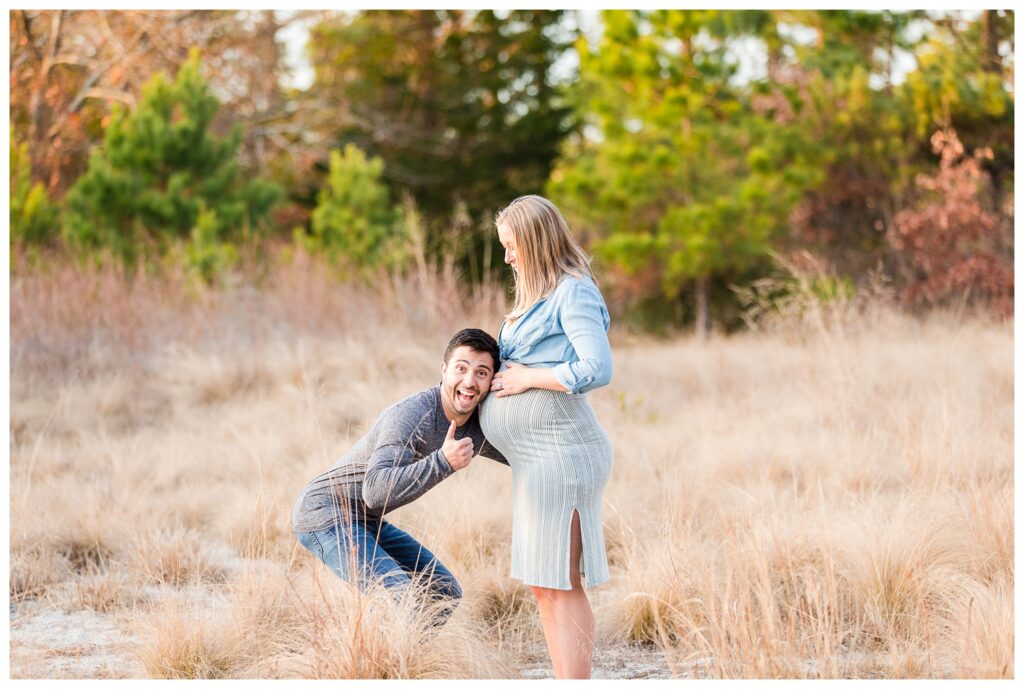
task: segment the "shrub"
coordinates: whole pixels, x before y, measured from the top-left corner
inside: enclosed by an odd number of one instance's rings
[[[57,206],[50,201],[44,185],[38,182],[33,184],[31,178],[31,167],[27,150],[27,144],[17,145],[12,130],[10,140],[10,238],[11,246],[24,248],[50,244],[59,236],[59,215]]]
[[[312,232],[310,236],[297,235],[297,239],[310,251],[323,253],[333,265],[343,271],[360,270],[378,265],[393,266],[401,262],[398,241],[403,234],[401,215],[390,203],[387,189],[382,181],[383,161],[379,158],[367,158],[361,150],[350,144],[343,151],[332,150],[330,156],[330,169],[327,184],[320,192],[317,206],[312,216]]]

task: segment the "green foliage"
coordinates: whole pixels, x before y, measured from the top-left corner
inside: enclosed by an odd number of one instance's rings
[[[585,104],[601,133],[601,139],[564,160],[549,183],[549,193],[578,226],[597,229],[596,254],[627,282],[656,273],[661,294],[671,300],[681,295],[691,280],[739,273],[764,260],[775,239],[785,233],[787,217],[804,192],[822,179],[820,148],[799,125],[779,121],[750,107],[749,94],[734,84],[735,67],[728,59],[728,43],[713,37],[724,32],[749,32],[763,27],[763,15],[748,16],[749,21],[735,21],[730,12],[668,10],[652,12],[617,11],[603,12],[606,29],[598,50],[592,52],[584,41],[579,42]]]
[[[561,142],[573,128],[572,111],[555,85],[551,67],[571,44],[575,34],[562,23],[562,11],[516,10],[499,15],[495,11],[407,10],[362,12],[326,21],[312,30],[310,48],[316,75],[313,91],[321,98],[337,105],[330,135],[340,144],[353,143],[370,156],[383,158],[391,191],[411,191],[429,226],[447,220],[459,200],[473,217],[491,213],[518,195],[542,190]]]
[[[330,168],[327,184],[318,195],[318,205],[312,216],[312,235],[301,239],[308,250],[325,254],[334,265],[344,270],[352,269],[361,270],[377,265],[393,266],[401,262],[400,251],[400,240],[403,235],[399,215],[390,203],[388,190],[382,180],[384,164],[380,158],[367,159],[366,154],[349,143],[342,152],[333,149],[330,154]]]
[[[52,244],[59,235],[59,211],[57,206],[50,201],[45,188],[41,183],[32,183],[30,162],[26,144],[16,145],[13,129],[10,134],[10,239],[11,247],[19,246],[23,248],[38,247]]]
[[[581,39],[570,14],[557,11],[357,11],[323,20],[311,33],[310,54],[317,78],[307,95],[318,107],[294,100],[260,130],[289,153],[277,160],[290,171],[321,168],[320,156],[331,152],[323,185],[297,174],[288,180],[290,197],[301,204],[286,224],[311,223],[295,234],[296,244],[326,255],[341,274],[446,257],[471,280],[485,280],[500,263],[490,220],[495,209],[521,193],[544,192],[556,202],[598,262],[610,307],[647,327],[668,329],[710,310],[727,328],[739,323],[740,306],[731,285],[750,285],[772,273],[771,251],[788,258],[805,248],[824,260],[838,282],[802,282],[808,299],[842,298],[847,280],[858,285],[880,264],[906,287],[922,276],[892,241],[908,211],[963,212],[966,198],[948,196],[939,205],[915,179],[942,180],[939,161],[927,141],[932,131],[956,131],[966,150],[992,150],[976,162],[986,182],[968,198],[996,228],[1012,227],[1014,166],[1013,11],[956,12],[829,10],[699,10],[609,11],[602,13],[603,33],[597,44]],[[221,139],[210,133],[219,104],[201,77],[195,53],[171,81],[159,74],[146,84],[134,112],[117,106],[86,170],[66,197],[63,232],[68,244],[95,257],[113,254],[130,266],[168,251],[202,280],[213,281],[238,259],[240,247],[261,238],[280,190],[265,181],[244,178],[235,160],[240,134],[237,126]],[[60,231],[56,207],[31,179],[25,152],[11,137],[11,248],[53,246]],[[1013,264],[1012,236],[983,247],[998,265]],[[579,57],[579,79],[553,68],[575,41]],[[737,56],[753,47],[764,52],[753,73],[740,70]],[[300,145],[311,128],[339,150]],[[107,103],[90,97],[82,107],[96,124]],[[47,131],[48,105],[35,112],[40,133]],[[990,278],[992,272],[975,259],[971,275]],[[901,64],[915,65],[900,81]]]
[[[562,207],[603,264],[619,308],[698,295],[717,284],[733,283],[770,273],[769,252],[811,248],[843,273],[865,278],[880,261],[893,265],[889,235],[900,209],[915,203],[915,179],[936,169],[926,138],[934,129],[956,127],[969,146],[993,148],[984,166],[992,178],[990,206],[1002,214],[1012,198],[1013,165],[1012,12],[987,10],[975,19],[957,13],[834,11],[657,11],[604,11],[604,35],[597,46],[580,40],[581,80],[572,97],[592,134],[568,145],[548,184],[548,194]],[[738,76],[735,50],[757,43],[765,50],[764,73],[747,80]],[[918,62],[902,84],[894,76],[909,54]],[[719,301],[715,308],[724,315],[735,305]]]
[[[160,72],[144,86],[139,106],[133,113],[116,106],[101,147],[92,152],[87,170],[76,182],[67,195],[65,230],[69,243],[83,251],[109,249],[131,269],[141,259],[156,258],[177,242],[191,239],[201,273],[208,275],[213,266],[226,263],[210,257],[209,248],[256,238],[280,192],[275,186],[259,180],[244,182],[235,159],[241,133],[237,125],[226,138],[215,137],[209,130],[220,104],[200,75],[199,53],[193,50],[172,84]]]
[[[191,232],[190,239],[184,248],[184,262],[188,271],[206,283],[214,282],[238,261],[237,251],[233,245],[221,240],[222,228],[216,211],[201,206],[197,223]]]

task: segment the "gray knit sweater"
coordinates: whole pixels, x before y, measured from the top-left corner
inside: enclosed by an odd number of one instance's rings
[[[344,456],[305,487],[294,506],[292,514],[293,529],[298,533],[325,529],[340,519],[379,520],[387,513],[418,498],[454,472],[440,450],[450,425],[441,403],[440,386],[436,386],[398,402],[384,410],[366,435],[356,442]],[[472,437],[476,453],[508,465],[501,453],[486,441],[480,427],[478,413],[474,412],[468,421],[456,431],[455,438]]]

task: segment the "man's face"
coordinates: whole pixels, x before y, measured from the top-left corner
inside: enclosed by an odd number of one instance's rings
[[[492,357],[489,353],[476,351],[466,346],[461,346],[453,350],[448,361],[441,364],[442,381],[441,390],[451,409],[460,415],[469,415],[487,395],[494,374]]]

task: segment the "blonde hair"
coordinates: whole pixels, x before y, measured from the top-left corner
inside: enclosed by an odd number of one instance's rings
[[[590,259],[574,238],[563,216],[554,204],[545,198],[535,195],[526,195],[515,199],[495,215],[495,227],[504,226],[512,232],[516,244],[515,299],[512,309],[506,316],[507,321],[513,322],[520,317],[532,306],[552,293],[563,275],[567,273],[581,279],[584,275],[594,278],[590,265]]]

